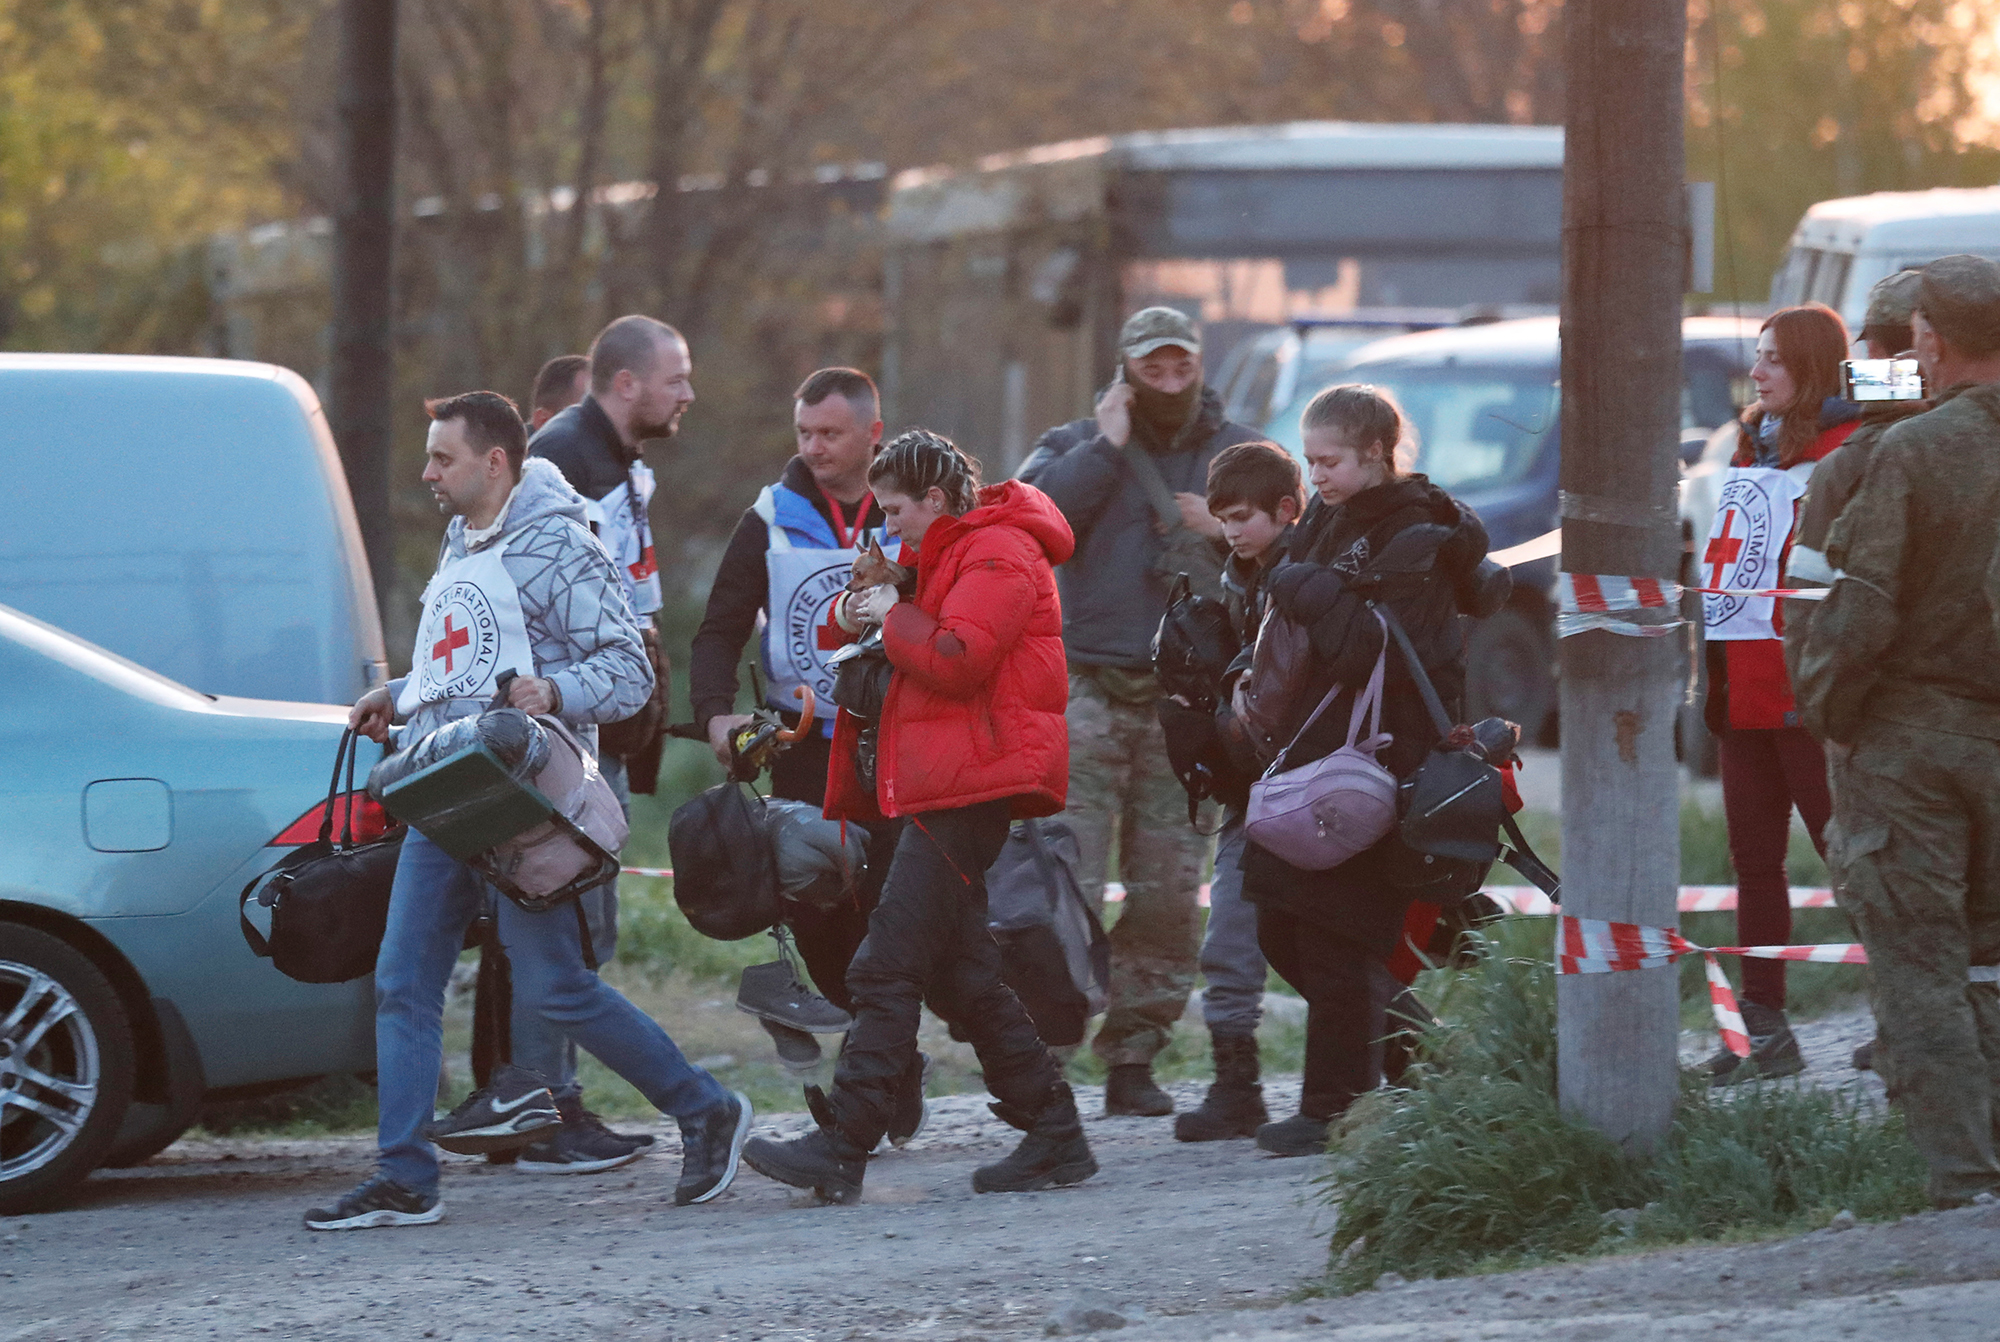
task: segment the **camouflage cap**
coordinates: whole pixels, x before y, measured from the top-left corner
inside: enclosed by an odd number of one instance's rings
[[[2000,264],[1985,258],[1959,253],[1936,260],[1923,267],[1917,309],[1944,340],[1967,356],[1980,357],[2000,351]]]
[[[1912,312],[1917,305],[1922,281],[1922,270],[1912,268],[1899,271],[1880,280],[1871,287],[1863,323],[1863,330],[1873,327],[1901,327],[1909,325]]]
[[[1129,317],[1120,332],[1119,343],[1121,354],[1128,358],[1140,358],[1165,346],[1177,346],[1198,354],[1201,347],[1198,328],[1193,319],[1175,308],[1152,305]]]

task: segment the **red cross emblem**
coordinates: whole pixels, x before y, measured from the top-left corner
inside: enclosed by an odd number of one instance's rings
[[[1711,567],[1710,588],[1721,588],[1723,570],[1736,560],[1744,545],[1744,538],[1731,536],[1736,510],[1730,507],[1724,511],[1721,531],[1709,541],[1704,556],[1704,563]]]
[[[471,642],[469,630],[453,628],[450,613],[446,614],[444,624],[445,636],[433,645],[432,661],[442,658],[446,663],[445,672],[449,676],[453,670],[453,653],[456,649],[467,646]]]

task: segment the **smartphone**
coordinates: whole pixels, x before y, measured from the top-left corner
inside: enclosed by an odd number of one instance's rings
[[[1919,363],[1916,359],[1899,358],[1842,361],[1843,396],[1854,402],[1907,401],[1922,400],[1925,394]]]

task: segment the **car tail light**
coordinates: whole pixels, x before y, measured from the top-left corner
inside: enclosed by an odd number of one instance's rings
[[[334,838],[340,838],[346,827],[349,805],[353,804],[353,834],[356,842],[364,842],[381,837],[396,824],[375,800],[362,789],[336,797],[333,802]],[[295,846],[317,841],[328,810],[328,803],[322,802],[303,814],[269,842],[268,846]]]

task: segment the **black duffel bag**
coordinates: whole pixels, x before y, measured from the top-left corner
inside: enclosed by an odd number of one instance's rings
[[[1073,832],[1059,819],[1024,820],[1013,826],[998,858],[986,874],[989,926],[1001,952],[1001,977],[1027,1010],[1043,1042],[1053,1047],[1073,1046],[1082,1042],[1090,1018],[1106,1009],[1110,976],[1109,942],[1099,920],[1083,896],[1077,874],[1081,855]]]
[[[275,867],[251,881],[241,894],[239,916],[242,932],[253,953],[269,959],[285,976],[306,983],[342,983],[372,973],[384,934],[392,885],[406,827],[398,825],[381,837],[358,843],[354,840],[354,813],[362,798],[354,786],[358,739],[351,729],[344,733],[337,753],[318,839],[295,849]],[[257,930],[246,914],[251,898],[271,911],[268,937]],[[341,836],[334,836],[336,806],[345,807]],[[343,764],[346,786],[341,788]]]
[[[675,901],[693,929],[715,940],[739,940],[767,930],[778,922],[783,911],[776,853],[761,801],[735,781],[709,788],[676,808],[670,820],[669,837]]]

